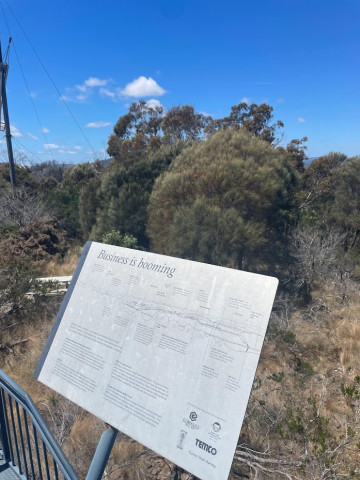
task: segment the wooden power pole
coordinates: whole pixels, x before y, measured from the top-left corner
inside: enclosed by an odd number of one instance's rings
[[[15,167],[12,146],[11,134],[6,92],[6,81],[9,67],[7,63],[3,61],[1,46],[1,41],[0,44],[0,108],[0,129],[5,131],[5,135],[7,146],[7,150],[9,162],[10,172],[10,178],[13,189],[16,187]],[[1,123],[1,107],[2,107],[4,118],[4,124]],[[11,41],[11,37],[9,43],[9,45]]]

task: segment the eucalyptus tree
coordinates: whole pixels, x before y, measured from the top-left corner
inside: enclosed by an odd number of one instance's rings
[[[242,130],[223,129],[204,141],[195,143],[182,151],[175,159],[167,171],[157,179],[150,198],[148,216],[148,232],[153,250],[162,253],[237,268],[255,269],[259,271],[269,271],[284,253],[288,228],[291,218],[298,175],[282,154],[264,141]]]

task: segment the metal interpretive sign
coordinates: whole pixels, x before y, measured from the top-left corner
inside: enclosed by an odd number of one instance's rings
[[[251,389],[278,282],[276,278],[88,241],[37,368],[36,375],[40,381],[116,428],[203,480],[226,480],[228,476]]]

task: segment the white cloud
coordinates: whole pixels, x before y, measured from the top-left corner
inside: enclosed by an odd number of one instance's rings
[[[27,134],[30,138],[34,140],[38,140],[38,137],[37,136],[32,134],[29,132],[27,132]]]
[[[146,102],[146,103],[149,108],[151,108],[155,109],[157,107],[162,107],[162,105],[160,101],[156,99],[151,99]]]
[[[44,127],[42,127],[41,130],[43,133],[49,133],[50,131],[48,128]]]
[[[86,128],[99,128],[106,127],[112,124],[110,122],[98,121],[94,121],[96,122],[91,122],[87,124],[86,123]]]
[[[73,147],[75,148],[73,149],[78,150],[82,150],[82,147],[77,145]]]
[[[241,99],[241,103],[245,103],[249,105],[250,103],[250,98],[246,97],[244,97]]]
[[[113,99],[117,96],[116,93],[104,88],[100,88],[99,92],[101,96],[108,97]]]
[[[47,149],[57,149],[62,148],[58,145],[49,143],[50,144],[44,144],[43,147]]]
[[[73,87],[66,88],[67,94],[61,96],[62,100],[66,102],[78,102],[82,103],[86,101],[88,97],[94,93],[94,89],[97,88],[106,86],[108,84],[108,80],[104,79],[100,79],[96,77],[90,77],[81,84],[77,84]]]
[[[297,120],[299,123],[305,123],[306,121],[306,119],[302,117],[298,117]]]
[[[158,85],[156,81],[150,77],[149,78],[143,77],[145,76],[140,76],[127,85],[121,92],[122,95],[130,97],[139,97],[156,96],[160,96],[166,93],[164,89]]]
[[[31,98],[36,98],[37,97],[37,93],[35,92],[30,92],[30,94],[29,94]]]
[[[82,94],[76,95],[75,99],[79,102],[83,102],[88,98],[89,94],[85,93],[86,94]]]
[[[17,129],[18,128],[12,125],[10,125],[11,136],[12,135],[14,137],[21,137],[24,135]]]
[[[94,77],[91,77],[86,80],[85,79],[84,85],[88,87],[101,87],[107,85],[108,81],[106,80],[102,80],[98,78]]]
[[[66,150],[62,148],[62,149],[57,150],[58,153],[65,154],[75,154],[78,152],[71,150]]]

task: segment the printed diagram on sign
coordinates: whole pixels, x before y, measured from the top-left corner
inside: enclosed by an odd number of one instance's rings
[[[236,365],[237,372],[227,377],[226,386],[229,390],[236,390],[242,365],[246,355],[259,354],[258,340],[261,332],[261,314],[257,313],[246,300],[228,297],[223,307],[221,316],[215,316],[209,307],[209,294],[205,290],[197,289],[193,292],[188,288],[166,283],[159,286],[154,282],[142,287],[139,275],[116,275],[102,265],[92,264],[79,282],[82,289],[92,291],[92,303],[102,316],[112,323],[114,331],[119,328],[119,336],[129,338],[145,347],[175,352],[180,355],[187,355],[194,350],[203,352],[202,377],[209,379],[218,378],[219,372],[226,366]],[[99,288],[99,275],[103,275]],[[217,365],[215,369],[213,363]]]

